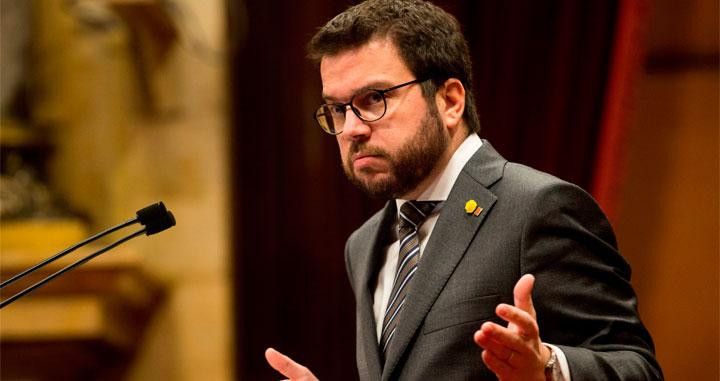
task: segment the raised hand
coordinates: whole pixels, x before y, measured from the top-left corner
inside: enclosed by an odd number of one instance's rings
[[[491,322],[485,322],[474,335],[474,341],[483,348],[482,359],[489,369],[494,372],[501,381],[509,381],[520,380],[524,381],[537,380],[545,380],[544,367],[551,354],[550,349],[541,342],[531,295],[534,284],[534,276],[527,274],[520,278],[514,289],[514,306],[506,304],[499,304],[496,309],[496,314],[502,319],[508,322],[508,326],[504,327]]]

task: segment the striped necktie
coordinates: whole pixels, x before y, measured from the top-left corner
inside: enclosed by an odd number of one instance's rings
[[[397,268],[390,297],[384,316],[381,337],[379,343],[383,359],[385,352],[395,333],[399,319],[399,315],[405,301],[410,282],[416,271],[420,252],[418,230],[422,223],[435,208],[439,202],[435,201],[408,201],[400,207],[398,230],[400,239],[398,261]]]

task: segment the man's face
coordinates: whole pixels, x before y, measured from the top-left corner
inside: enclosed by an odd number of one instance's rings
[[[356,185],[373,198],[404,198],[417,195],[418,187],[429,175],[449,145],[449,136],[433,102],[428,103],[424,97],[419,83],[386,93],[387,111],[381,119],[374,122],[363,122],[351,110],[347,111],[343,133],[337,135],[345,175]],[[384,89],[416,79],[402,60],[394,44],[388,39],[373,39],[358,48],[344,51],[336,55],[323,57],[320,67],[323,89],[323,98],[330,103],[344,103],[361,90],[369,88]]]

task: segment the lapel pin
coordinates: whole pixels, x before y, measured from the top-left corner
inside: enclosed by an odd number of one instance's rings
[[[478,216],[482,213],[483,209],[482,207],[477,207],[474,212],[473,215],[477,217]]]
[[[477,209],[478,205],[476,201],[471,199],[472,200],[468,200],[465,205],[465,210],[467,214],[472,214]]]

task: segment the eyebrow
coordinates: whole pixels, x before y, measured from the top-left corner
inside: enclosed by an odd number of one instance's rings
[[[356,95],[365,91],[372,90],[379,90],[393,86],[390,82],[386,81],[376,81],[368,84],[360,88],[354,90],[351,94],[351,98]],[[322,99],[327,102],[338,102],[338,99],[323,93],[322,95]]]

